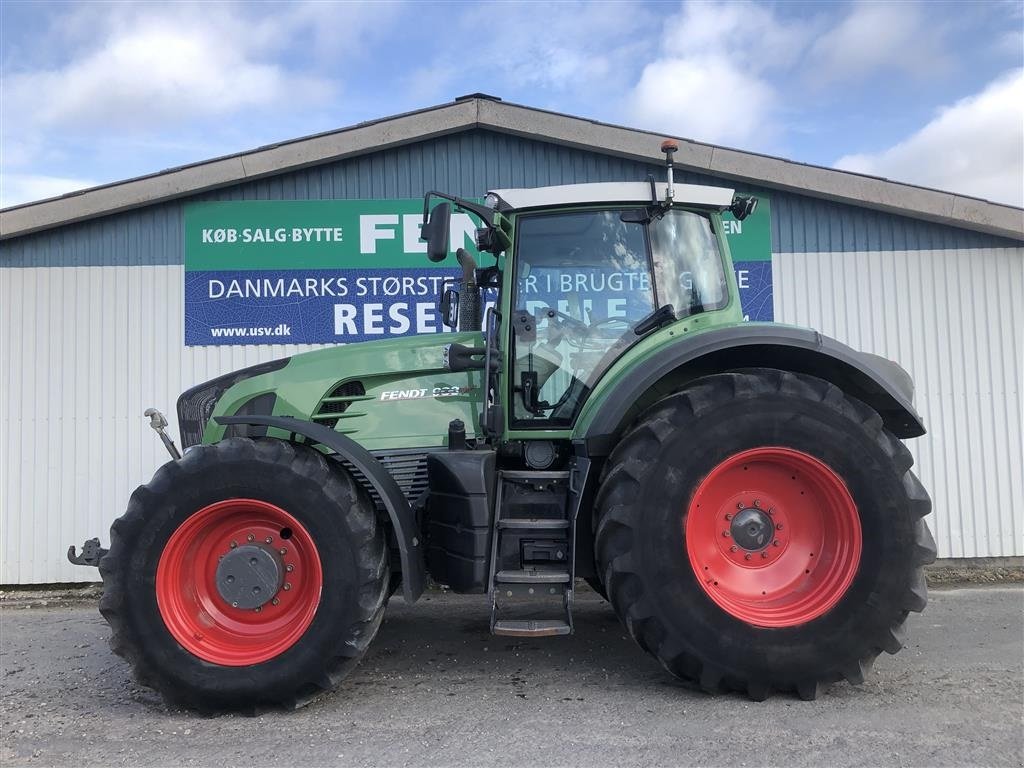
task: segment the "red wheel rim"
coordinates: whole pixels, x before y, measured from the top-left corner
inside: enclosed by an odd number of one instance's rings
[[[271,503],[250,499],[230,499],[203,507],[188,518],[171,536],[159,560],[156,578],[156,594],[159,611],[168,630],[186,650],[205,661],[226,666],[243,666],[266,662],[288,649],[306,632],[319,606],[323,580],[319,555],[310,534],[296,518]],[[228,602],[217,588],[217,569],[223,558],[239,547],[259,547],[265,551],[264,559],[272,557],[280,574],[278,589],[260,598],[267,601],[255,608],[240,608]]]
[[[765,447],[740,452],[719,463],[699,485],[686,514],[685,534],[688,559],[703,589],[715,603],[733,617],[758,627],[788,627],[803,624],[819,617],[834,607],[846,592],[859,568],[862,546],[860,519],[853,498],[841,478],[823,462],[801,451],[779,447]]]

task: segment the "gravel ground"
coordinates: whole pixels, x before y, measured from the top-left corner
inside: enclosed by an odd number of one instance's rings
[[[337,691],[296,712],[210,718],[167,709],[156,694],[132,682],[126,664],[106,648],[107,628],[93,604],[79,602],[39,607],[0,606],[0,764],[12,765],[201,765],[232,766],[353,764],[507,766],[531,765],[640,766],[693,764],[817,766],[862,765],[907,766],[1024,765],[1024,589],[1020,585],[934,590],[926,614],[911,617],[908,645],[898,656],[882,656],[865,686],[838,685],[815,703],[780,695],[760,705],[732,695],[713,698],[678,685],[628,639],[610,608],[591,592],[578,595],[575,636],[538,640],[491,637],[487,631],[487,600],[432,592],[413,607],[395,599],[369,655]]]

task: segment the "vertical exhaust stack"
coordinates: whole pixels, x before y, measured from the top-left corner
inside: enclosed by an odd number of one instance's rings
[[[666,156],[666,179],[667,183],[665,204],[671,204],[674,198],[674,173],[673,156],[679,147],[677,141],[670,139],[665,139],[661,145],[661,150]]]
[[[482,324],[480,291],[476,281],[476,271],[477,265],[472,255],[462,247],[456,251],[456,258],[463,272],[462,284],[459,296],[459,310],[458,321],[459,331],[480,331]]]

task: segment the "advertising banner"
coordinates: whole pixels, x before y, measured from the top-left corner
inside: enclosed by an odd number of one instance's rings
[[[737,221],[728,212],[722,217],[734,265],[745,320],[770,322],[774,320],[773,303],[770,199],[761,195],[755,212],[742,221]]]
[[[435,306],[444,281],[459,274],[453,257],[438,265],[426,259],[426,244],[419,241],[422,199],[398,200],[241,201],[190,203],[185,208],[184,300],[185,342],[187,346],[344,343],[444,330]],[[772,320],[769,203],[763,198],[756,213],[741,223],[728,218],[726,228],[737,272],[745,314],[752,320]],[[451,248],[464,247],[473,252],[474,222],[467,213],[452,216]],[[482,266],[493,262],[491,256],[477,256]],[[617,288],[628,291],[628,282]]]

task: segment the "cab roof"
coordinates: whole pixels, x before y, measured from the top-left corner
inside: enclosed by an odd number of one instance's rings
[[[493,190],[488,192],[499,199],[498,209],[515,211],[531,209],[588,204],[652,203],[651,182],[602,182],[564,185],[530,188]],[[674,201],[678,204],[724,209],[729,207],[734,197],[734,189],[700,185],[674,184]],[[658,201],[665,200],[666,182],[656,182],[655,189]]]

